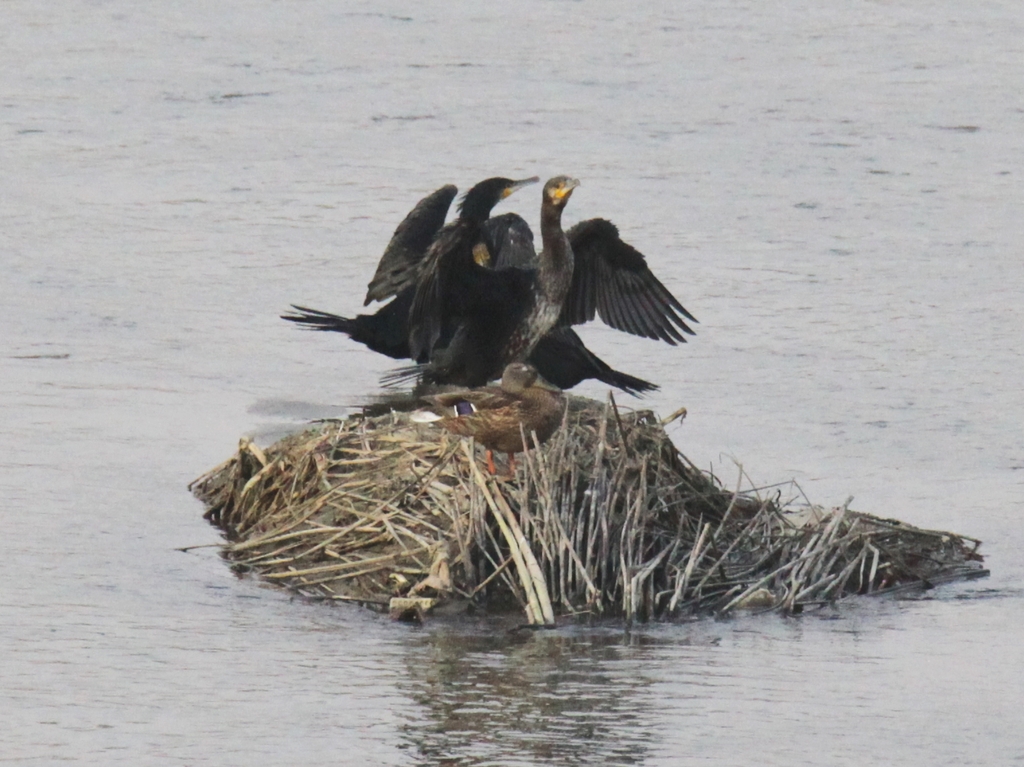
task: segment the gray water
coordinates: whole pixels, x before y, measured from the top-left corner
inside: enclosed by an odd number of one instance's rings
[[[127,765],[568,765],[1024,764],[1023,534],[1024,224],[1024,6],[1017,2],[655,2],[636,9],[617,2],[428,3],[366,2],[139,3],[135,0],[46,4],[9,0],[0,6],[0,543],[0,763]],[[338,413],[370,391],[391,363],[340,337],[303,333],[276,318],[292,302],[353,314],[394,225],[420,197],[444,183],[563,173],[582,179],[565,219],[609,216],[702,323],[693,342],[677,349],[591,326],[582,335],[609,363],[664,387],[642,404],[666,414],[685,404],[690,416],[670,433],[687,455],[733,482],[738,461],[758,484],[795,479],[814,502],[860,509],[981,538],[991,579],[937,589],[915,600],[852,601],[826,613],[620,630],[575,628],[520,636],[485,622],[410,628],[356,608],[311,605],[228,572],[186,483],[230,455],[242,433],[268,439],[308,418]],[[499,206],[536,218],[536,187]]]

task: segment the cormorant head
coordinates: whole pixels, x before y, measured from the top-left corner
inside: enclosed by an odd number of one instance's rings
[[[554,177],[547,181],[543,190],[545,202],[553,205],[558,208],[563,208],[568,201],[574,189],[580,185],[579,180],[568,176],[563,175]]]
[[[522,362],[514,362],[507,365],[504,370],[501,383],[501,388],[508,392],[515,393],[520,392],[532,386],[536,381],[538,376],[538,372],[532,365]]]
[[[519,180],[513,180],[501,177],[489,178],[477,184],[466,193],[459,205],[460,218],[480,222],[485,221],[490,215],[492,209],[497,203],[522,187],[538,182],[540,178],[536,177]]]

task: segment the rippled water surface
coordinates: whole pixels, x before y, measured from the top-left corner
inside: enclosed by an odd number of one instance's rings
[[[1019,704],[1023,688],[1024,306],[1024,162],[1024,6],[1016,2],[657,2],[634,8],[611,2],[448,3],[138,3],[132,0],[40,4],[11,0],[0,5],[0,511],[4,564],[0,613],[0,762],[17,764],[754,765],[1024,763]],[[738,460],[759,483],[796,478],[812,500],[831,506],[854,494],[854,508],[980,537],[993,577],[904,601],[855,602],[803,619],[761,617],[638,630],[570,629],[522,635],[485,622],[408,628],[355,608],[309,605],[227,572],[186,482],[229,456],[241,434],[271,435],[359,400],[392,364],[341,338],[302,333],[276,318],[292,301],[352,314],[393,227],[417,199],[445,182],[466,187],[488,175],[581,177],[566,220],[609,216],[702,323],[693,342],[679,349],[588,326],[585,340],[616,367],[663,384],[645,404],[665,414],[685,404],[690,416],[671,433],[690,458],[732,477]],[[501,204],[536,219],[534,190]]]

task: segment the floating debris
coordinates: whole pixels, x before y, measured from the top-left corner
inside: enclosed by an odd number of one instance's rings
[[[223,552],[234,568],[314,598],[361,603],[415,621],[441,605],[496,611],[520,606],[531,624],[552,624],[559,616],[593,616],[634,621],[728,614],[738,610],[797,612],[855,595],[883,594],[987,575],[976,538],[919,528],[841,507],[828,510],[805,503],[795,485],[792,500],[781,497],[784,486],[742,489],[746,476],[741,467],[735,491],[726,489],[716,476],[697,467],[676,449],[652,411],[620,411],[615,405],[571,396],[563,424],[548,441],[524,454],[513,477],[490,476],[481,469],[474,444],[400,413],[324,422],[263,449],[243,438],[236,455],[189,486],[207,506],[205,517],[228,537]]]

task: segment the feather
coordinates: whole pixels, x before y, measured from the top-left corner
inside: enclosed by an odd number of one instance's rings
[[[411,413],[409,417],[411,421],[418,423],[431,423],[443,420],[443,416],[431,411],[425,410],[419,410]]]

